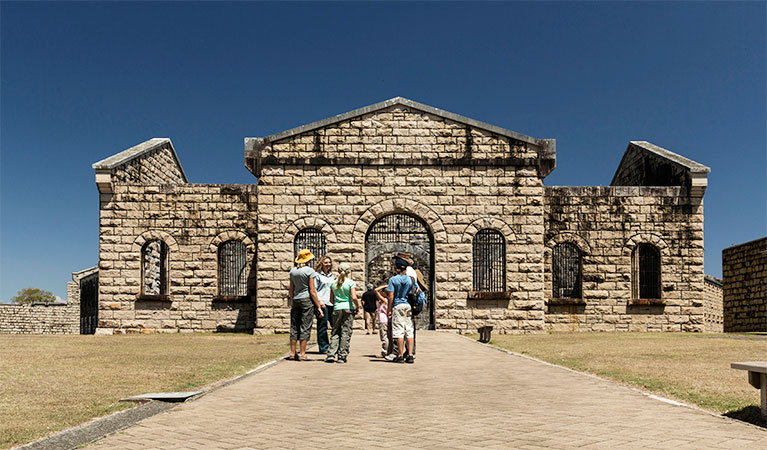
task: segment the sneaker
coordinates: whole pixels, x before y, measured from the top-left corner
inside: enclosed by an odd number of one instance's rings
[[[410,355],[406,357],[405,362],[409,364],[413,364],[415,361],[414,357],[411,355]]]
[[[405,362],[405,358],[402,356],[398,356],[393,359],[394,364],[395,363],[403,363]]]
[[[382,358],[386,358],[387,356],[386,352],[385,351],[381,351],[381,356]]]
[[[347,361],[345,357],[339,357],[337,361],[335,362],[338,363],[346,363]]]
[[[331,363],[335,362],[335,357],[333,355],[329,355],[325,358],[325,362]]]
[[[383,357],[388,361],[393,361],[396,357],[392,352],[391,354],[387,354],[387,355]]]

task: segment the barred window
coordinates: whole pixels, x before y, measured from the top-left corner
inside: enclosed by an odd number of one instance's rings
[[[303,249],[308,249],[318,259],[326,254],[326,242],[325,237],[321,230],[314,228],[306,228],[297,233],[294,240],[294,257],[298,255],[299,251]]]
[[[218,274],[219,296],[247,296],[246,266],[247,264],[246,257],[246,248],[243,242],[236,240],[229,240],[220,245],[218,251]]]
[[[581,298],[582,272],[582,260],[581,253],[577,246],[571,243],[561,243],[554,247],[552,253],[553,298]]]
[[[632,278],[633,298],[646,299],[660,299],[661,295],[660,284],[661,284],[660,255],[658,248],[651,244],[644,243],[640,243],[635,248],[632,255]]]
[[[473,291],[496,292],[503,292],[505,289],[505,240],[502,234],[496,230],[484,229],[477,232],[473,240]]]
[[[142,295],[168,295],[168,247],[166,243],[161,240],[152,240],[143,245],[141,258],[142,264]]]

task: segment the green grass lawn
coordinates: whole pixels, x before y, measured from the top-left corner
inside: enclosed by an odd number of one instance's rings
[[[154,335],[80,336],[0,335],[0,449],[16,446],[77,425],[97,417],[133,406],[135,403],[118,402],[121,398],[151,392],[194,390],[219,380],[242,374],[265,362],[284,355],[289,351],[288,338],[284,335],[257,336],[241,334],[162,334]]]
[[[760,405],[759,391],[747,383],[747,372],[729,368],[731,362],[742,361],[767,360],[767,340],[756,336],[735,336],[674,333],[556,333],[540,335],[493,335],[491,344],[518,353],[630,385],[720,413],[732,413],[736,416],[739,411],[749,411],[750,416]]]

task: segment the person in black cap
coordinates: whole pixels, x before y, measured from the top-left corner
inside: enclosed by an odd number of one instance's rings
[[[394,259],[394,264],[397,275],[390,278],[387,286],[388,296],[388,314],[392,319],[392,337],[397,343],[398,354],[393,361],[399,363],[414,363],[414,359],[411,353],[413,348],[414,330],[412,315],[412,308],[408,302],[407,295],[411,288],[414,282],[412,278],[407,275],[408,262],[398,257]],[[404,348],[405,340],[407,340],[407,354],[404,353]]]

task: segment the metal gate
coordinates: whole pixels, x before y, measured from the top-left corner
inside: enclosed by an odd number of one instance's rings
[[[375,286],[387,283],[389,278],[394,275],[392,265],[392,254],[398,252],[405,252],[413,255],[414,268],[421,271],[428,286],[429,308],[428,313],[423,312],[416,317],[416,325],[418,329],[434,329],[435,325],[434,310],[433,239],[425,223],[416,217],[401,213],[393,213],[380,218],[371,225],[366,236],[366,283]]]
[[[85,277],[80,280],[80,334],[94,334],[98,324],[98,271]]]
[[[505,288],[505,241],[503,236],[499,231],[488,229],[482,229],[474,236],[472,248],[473,258],[473,291],[498,292],[503,292]]]
[[[581,284],[582,272],[581,257],[579,249],[571,243],[562,243],[555,246],[552,253],[553,291],[553,297],[558,298],[581,298]]]
[[[243,242],[236,240],[229,240],[220,245],[218,257],[218,269],[219,291],[219,296],[247,296],[247,281],[245,277],[246,271],[246,248]]]

